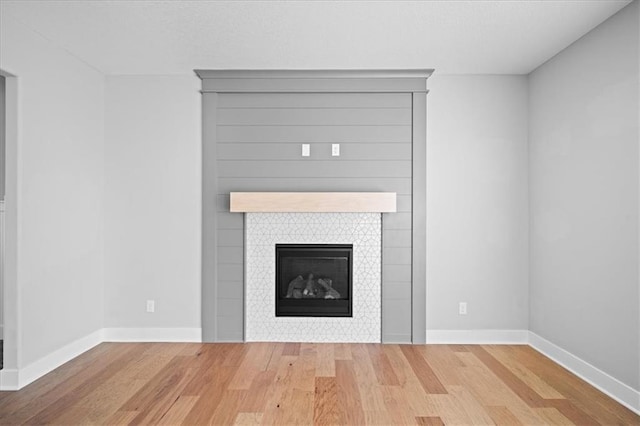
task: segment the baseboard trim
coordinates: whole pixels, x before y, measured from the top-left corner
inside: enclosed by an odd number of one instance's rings
[[[18,369],[2,369],[0,372],[0,391],[12,391],[19,390]]]
[[[202,328],[105,328],[103,331],[103,341],[108,342],[194,342],[198,343],[202,342]]]
[[[17,371],[17,381],[18,389],[22,388],[90,349],[94,347],[102,342],[102,330],[98,330],[90,334],[74,341],[32,363]]]
[[[426,339],[426,344],[528,344],[528,330],[488,330],[482,329],[480,330],[427,330]]]
[[[557,345],[545,339],[533,332],[529,332],[529,345],[534,349],[576,375],[621,404],[640,415],[640,392],[627,385]]]

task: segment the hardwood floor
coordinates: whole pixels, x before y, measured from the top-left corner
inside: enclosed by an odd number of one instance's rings
[[[428,425],[459,424],[515,425],[522,424],[607,424],[640,425],[640,418],[630,411],[527,346],[504,346],[337,344],[262,343],[234,344],[103,343],[18,392],[0,392],[0,424],[184,424],[188,425],[209,424],[231,425],[262,424],[296,425],[373,424],[383,425],[400,424]]]

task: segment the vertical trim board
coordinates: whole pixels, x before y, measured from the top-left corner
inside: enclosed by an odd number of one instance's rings
[[[424,344],[426,340],[426,216],[426,93],[413,93],[413,134],[412,183],[412,321],[412,343],[417,344]]]
[[[217,287],[217,197],[212,195],[217,193],[218,188],[216,167],[211,167],[217,163],[217,103],[218,95],[214,93],[202,93],[202,120],[203,132],[202,155],[203,160],[202,169],[203,180],[202,187],[202,289],[201,297],[202,342],[217,342],[217,323],[216,319],[217,311],[216,307]]]

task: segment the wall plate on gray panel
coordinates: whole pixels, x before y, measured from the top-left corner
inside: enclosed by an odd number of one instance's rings
[[[433,70],[197,70],[203,82],[203,158],[202,315],[203,341],[242,341],[244,326],[244,287],[237,284],[243,280],[244,250],[244,223],[241,213],[229,213],[229,192],[397,192],[397,213],[384,213],[383,218],[382,342],[424,343],[426,330],[426,284],[424,231],[426,190],[426,81]],[[310,157],[301,157],[301,144],[311,144]],[[340,157],[332,157],[330,149],[333,143],[340,143]]]

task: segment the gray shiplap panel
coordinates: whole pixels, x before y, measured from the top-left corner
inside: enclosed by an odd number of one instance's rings
[[[220,195],[226,195],[230,192],[250,192],[271,191],[275,192],[298,191],[324,191],[329,192],[333,191],[356,192],[395,192],[401,195],[411,195],[411,178],[382,178],[378,179],[366,178],[351,178],[347,179],[341,178],[325,177],[321,179],[315,178],[229,178],[219,177],[218,182],[218,190]]]
[[[230,195],[231,194],[228,193],[224,194],[219,194],[216,196],[217,206],[217,211],[220,212],[224,212],[229,213],[230,211]],[[238,213],[234,213],[232,214],[238,215]]]
[[[411,224],[412,216],[410,212],[405,212],[401,213],[395,212],[397,213],[389,213],[383,217],[384,225],[385,229],[394,230],[411,230]]]
[[[236,264],[243,265],[244,261],[244,247],[221,247],[218,251],[218,265],[223,264]]]
[[[242,280],[235,282],[229,281],[223,283],[225,285],[219,286],[217,294],[219,298],[228,299],[238,299],[242,300],[244,292],[244,284]]]
[[[379,126],[388,125],[411,125],[411,109],[387,108],[368,109],[354,108],[307,108],[303,109],[291,108],[245,109],[235,108],[237,109],[218,109],[218,123],[222,126],[230,125],[265,126],[315,125],[328,126],[373,125]]]
[[[227,211],[219,212],[220,216],[219,223],[219,229],[226,229],[231,230],[235,229],[242,230],[244,229],[244,217],[242,214],[234,213],[230,213]]]
[[[383,224],[383,341],[409,342],[411,338],[411,273],[411,265],[407,263],[406,254],[411,246],[410,226],[412,179],[412,128],[410,120],[402,121],[403,125],[384,125],[385,120],[405,119],[413,110],[404,109],[413,98],[408,94],[329,94],[225,94],[217,96],[227,108],[218,110],[217,116],[229,123],[260,123],[288,125],[219,125],[216,132],[218,162],[208,165],[216,170],[218,188],[214,196],[218,218],[218,296],[229,303],[224,306],[217,304],[218,340],[242,339],[244,318],[241,304],[243,294],[237,284],[243,280],[242,271],[244,252],[243,215],[228,214],[228,194],[232,191],[374,191],[397,192],[399,213],[383,215]],[[312,143],[311,157],[302,159],[300,143]],[[330,143],[341,143],[341,157],[330,157]],[[343,125],[365,122],[376,125]],[[347,112],[342,116],[334,111]],[[287,111],[279,108],[294,108]]]
[[[229,213],[228,210],[223,212],[218,211],[218,219],[219,229],[237,229],[244,230],[244,218],[242,214],[233,213]]]
[[[217,126],[217,138],[219,143],[250,143],[263,142],[286,143],[315,143],[319,142],[332,143],[393,143],[397,142],[404,143],[411,143],[412,134],[410,125],[403,126]]]
[[[383,260],[383,283],[395,281],[411,281],[411,265],[387,265]]]
[[[279,108],[283,107],[306,108],[331,108],[335,107],[350,108],[411,108],[411,94],[405,93],[318,93],[313,96],[296,93],[249,93],[243,94],[231,93],[219,94],[218,108]]]
[[[230,316],[217,316],[217,342],[242,342],[244,337],[244,317],[236,315]]]
[[[219,316],[235,317],[242,321],[243,317],[243,307],[244,303],[242,298],[222,298],[218,297],[217,301],[217,305]]]
[[[227,161],[218,161],[218,173],[221,178],[230,178],[234,177],[247,178],[271,178],[275,177],[290,178],[312,178],[321,179],[325,177],[342,178],[360,178],[364,177],[375,178],[411,178],[411,163],[407,161],[315,161],[311,160],[291,161],[243,161],[229,160]]]
[[[411,160],[411,143],[373,143],[369,144],[359,143],[340,143],[340,157],[331,156],[331,143],[313,143],[310,147],[311,151],[310,160],[349,161],[357,160],[361,161],[366,160]],[[302,144],[288,143],[274,143],[263,142],[259,143],[228,143],[218,144],[218,160],[300,160],[305,159],[301,154]]]
[[[409,194],[402,195],[398,194],[396,199],[397,205],[397,212],[411,212],[412,210],[412,202],[411,195]]]
[[[411,230],[391,230],[385,228],[383,232],[383,244],[387,247],[411,247],[412,235]]]
[[[387,299],[385,305],[385,309],[382,314],[383,322],[385,326],[385,334],[398,335],[403,335],[408,334],[410,337],[411,323],[411,299]]]
[[[218,229],[218,248],[220,251],[221,247],[243,247],[244,243],[244,234],[242,230],[234,230]]]
[[[228,263],[222,264],[218,263],[218,279],[220,282],[233,281],[242,281],[244,277],[244,265],[240,264],[232,264]]]
[[[383,257],[385,265],[411,265],[411,247],[386,247],[386,245],[383,249]]]
[[[382,296],[384,300],[411,300],[411,295],[412,287],[411,282],[386,282],[382,288]]]

